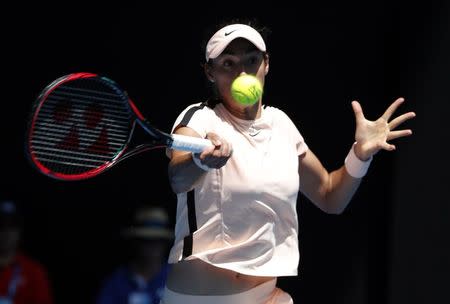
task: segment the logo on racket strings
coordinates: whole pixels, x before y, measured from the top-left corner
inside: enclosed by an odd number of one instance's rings
[[[104,110],[101,105],[94,103],[82,106],[78,105],[75,107],[73,103],[69,98],[55,105],[53,112],[53,119],[55,123],[59,125],[61,129],[68,130],[68,132],[57,145],[58,148],[65,150],[95,153],[98,154],[105,154],[111,152],[108,138],[109,138],[107,129],[105,128],[104,115]]]

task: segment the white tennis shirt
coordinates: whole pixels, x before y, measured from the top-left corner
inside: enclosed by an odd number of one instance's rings
[[[200,259],[215,266],[232,270],[243,274],[261,276],[289,276],[296,275],[299,261],[298,236],[298,222],[296,205],[299,188],[298,156],[304,153],[308,148],[302,136],[290,118],[282,111],[274,107],[263,107],[261,117],[255,120],[244,120],[233,117],[221,103],[212,108],[200,103],[188,106],[177,118],[172,130],[179,126],[186,126],[194,130],[204,138],[208,132],[214,132],[232,144],[233,154],[223,168],[209,170],[194,187],[193,192],[177,194],[177,208],[174,244],[170,252],[169,263],[175,263],[183,259]]]

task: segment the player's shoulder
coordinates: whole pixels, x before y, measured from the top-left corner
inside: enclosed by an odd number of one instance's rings
[[[182,112],[182,113],[193,112],[198,112],[196,111],[203,112],[213,112],[214,106],[213,106],[207,101],[203,101],[205,102],[200,102],[192,103],[186,106],[185,107]]]
[[[290,119],[288,115],[285,111],[278,107],[265,105],[263,107],[266,114],[271,116],[272,118],[277,119]]]
[[[214,119],[217,115],[216,112],[216,108],[217,104],[211,104],[210,102],[206,101],[205,102],[201,102],[193,103],[185,107],[183,111],[180,113],[179,118],[183,118],[183,120],[191,120],[191,118],[195,117],[195,119],[199,119],[204,120]]]

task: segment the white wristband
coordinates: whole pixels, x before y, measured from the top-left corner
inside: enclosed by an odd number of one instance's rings
[[[355,178],[361,178],[366,175],[367,172],[369,167],[372,160],[372,156],[369,160],[365,161],[362,161],[358,158],[354,152],[354,147],[356,143],[354,143],[347,156],[345,159],[345,167],[348,174]]]
[[[211,168],[206,165],[202,164],[200,159],[198,158],[194,152],[192,152],[192,158],[195,164],[200,168],[205,171],[209,171]]]

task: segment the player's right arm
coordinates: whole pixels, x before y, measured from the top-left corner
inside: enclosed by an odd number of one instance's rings
[[[196,183],[207,171],[199,167],[194,161],[192,153],[184,151],[172,150],[171,153],[171,159],[169,163],[168,170],[169,180],[172,188],[175,193],[180,193],[190,191]],[[207,133],[206,139],[210,139],[214,146],[205,150],[200,155],[194,156],[199,158],[200,163],[212,169],[218,169],[225,165],[232,153],[232,147],[228,142],[213,132]],[[188,127],[179,127],[174,133],[188,136],[201,137],[196,131]]]

